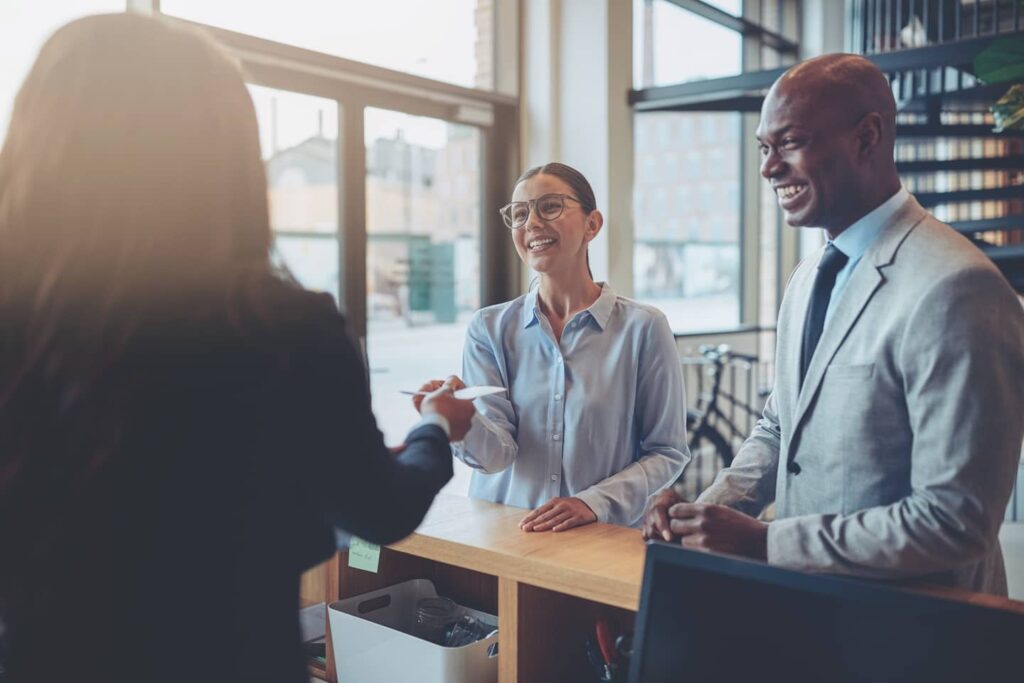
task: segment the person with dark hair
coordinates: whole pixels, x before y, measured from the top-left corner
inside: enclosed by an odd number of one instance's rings
[[[46,43],[17,97],[0,161],[0,550],[0,605],[9,680],[164,681],[209,680],[306,681],[298,624],[300,574],[335,552],[335,527],[382,544],[413,531],[452,472],[448,438],[460,439],[469,426],[473,405],[437,391],[422,400],[423,419],[395,456],[386,448],[373,418],[362,360],[331,297],[306,292],[271,268],[267,190],[253,105],[237,65],[213,43],[192,31],[128,12],[80,19],[58,30]]]
[[[474,469],[470,490],[471,497],[532,509],[519,525],[526,531],[561,531],[596,521],[638,526],[647,498],[675,481],[688,460],[683,379],[674,339],[665,316],[656,309],[616,295],[607,284],[593,281],[588,262],[588,245],[602,229],[603,219],[588,181],[576,170],[558,162],[526,170],[516,183],[511,203],[500,211],[522,261],[539,274],[539,287],[513,301],[481,309],[469,323],[464,350],[463,376],[468,384],[505,386],[507,393],[477,399],[478,411],[464,440],[453,443],[454,454]],[[425,383],[423,390],[464,387],[462,377]]]
[[[645,535],[699,549],[754,557],[787,568],[881,579],[924,579],[930,583],[1005,595],[1007,586],[998,533],[1013,484],[1024,433],[1024,316],[1019,299],[993,263],[964,237],[932,216],[902,187],[894,160],[897,108],[889,82],[876,65],[860,55],[834,54],[810,59],[787,70],[768,91],[756,135],[762,156],[761,175],[769,181],[790,226],[824,229],[828,244],[800,263],[790,279],[779,313],[775,386],[761,418],[729,466],[693,504],[666,490],[653,499],[644,526]],[[774,501],[774,522],[756,519]]]

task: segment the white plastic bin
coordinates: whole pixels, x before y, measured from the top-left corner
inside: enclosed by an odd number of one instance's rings
[[[436,597],[437,593],[431,580],[415,579],[351,598],[331,603],[329,609],[332,641],[339,683],[497,683],[497,634],[462,647],[447,648],[408,634],[415,620],[417,601],[423,598]],[[498,624],[495,616],[468,609],[470,614],[489,623]]]

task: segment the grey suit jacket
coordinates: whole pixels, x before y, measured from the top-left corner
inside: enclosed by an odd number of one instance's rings
[[[821,337],[802,388],[798,385],[802,330],[820,253],[803,261],[793,273],[779,313],[775,388],[753,433],[699,501],[724,504],[755,516],[775,500],[777,519],[768,526],[768,558],[771,563],[795,569],[889,579],[910,578],[1005,595],[1005,574],[997,534],[1011,490],[1024,436],[1024,314],[1020,301],[991,262],[962,236],[930,215],[912,197],[902,206],[859,261]],[[801,466],[798,475],[786,470],[790,455]]]

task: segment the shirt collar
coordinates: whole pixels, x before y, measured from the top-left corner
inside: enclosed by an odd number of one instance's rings
[[[611,315],[616,298],[615,294],[607,283],[601,282],[601,293],[595,302],[586,310],[598,325],[603,332]]]
[[[848,257],[850,264],[860,259],[877,236],[890,221],[899,209],[909,198],[909,193],[903,186],[891,197],[867,214],[853,223],[832,242],[842,253]]]
[[[601,281],[601,293],[594,303],[583,312],[590,315],[603,331],[611,315],[616,298],[615,294],[607,283]],[[526,296],[523,307],[522,322],[524,328],[530,327],[534,323],[538,322],[540,314],[538,303],[537,290],[531,290]]]
[[[527,294],[524,301],[522,312],[522,320],[524,328],[530,327],[534,323],[538,322],[540,313],[537,304],[537,290],[531,289]]]

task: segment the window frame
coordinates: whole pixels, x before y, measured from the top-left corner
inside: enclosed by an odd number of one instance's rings
[[[339,273],[339,304],[355,337],[366,338],[367,310],[366,153],[364,135],[365,109],[372,107],[472,126],[480,130],[481,147],[481,212],[479,229],[481,256],[481,301],[483,306],[511,298],[519,287],[516,256],[504,232],[492,228],[515,175],[518,158],[519,100],[506,92],[468,88],[190,21],[169,15],[161,15],[168,21],[205,32],[239,61],[249,84],[334,100],[338,105],[337,178]],[[145,14],[160,14],[160,0],[127,0],[127,10]],[[500,87],[510,79],[495,62],[495,87]],[[495,37],[495,56],[502,54],[499,46],[510,42],[510,36]],[[518,24],[511,23],[513,37]]]
[[[742,0],[742,16],[736,16],[700,0],[659,0],[671,4],[737,32],[742,36],[742,73],[732,76],[629,90],[628,101],[635,115],[643,112],[674,111],[741,113],[738,211],[740,219],[739,327],[744,328],[764,324],[767,317],[760,309],[761,262],[761,221],[759,160],[755,146],[743,142],[753,139],[762,97],[756,92],[767,88],[789,67],[778,64],[795,62],[800,52],[799,42],[782,34],[801,35],[802,0]],[[792,231],[785,231],[780,212],[776,208],[775,223],[775,309],[769,317],[774,321],[781,298],[785,274],[795,265],[798,246]],[[780,34],[764,26],[766,16],[785,30]]]

